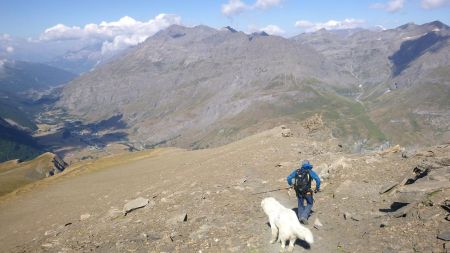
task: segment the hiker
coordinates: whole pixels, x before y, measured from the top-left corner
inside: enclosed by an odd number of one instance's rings
[[[313,204],[313,192],[311,188],[311,182],[313,178],[316,183],[316,187],[314,193],[320,191],[320,179],[316,173],[312,169],[313,167],[308,160],[304,160],[300,168],[295,170],[287,177],[287,181],[289,185],[293,187],[296,193],[298,200],[298,217],[301,223],[308,224],[307,220],[311,211]],[[306,200],[306,206],[303,204]]]

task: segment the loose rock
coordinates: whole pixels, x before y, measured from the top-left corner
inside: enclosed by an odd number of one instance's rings
[[[436,237],[439,239],[446,241],[450,241],[450,231],[445,231],[441,233]]]
[[[179,215],[177,215],[168,220],[167,221],[168,224],[174,225],[178,223],[186,222],[188,220],[188,216],[186,212],[183,213]]]
[[[388,184],[384,186],[383,186],[379,192],[381,194],[385,193],[389,191],[394,188],[394,187],[398,185],[398,183],[396,182]]]
[[[290,129],[286,128],[284,129],[282,129],[281,133],[282,137],[292,137],[293,135],[293,134]]]
[[[91,215],[88,213],[84,214],[83,213],[80,217],[81,222],[82,221],[90,218]]]
[[[352,214],[351,219],[355,221],[360,221],[361,219],[362,218],[357,215],[353,215]]]
[[[344,218],[344,219],[348,220],[352,217],[350,213],[346,212],[343,214]]]
[[[123,210],[125,215],[134,210],[140,208],[145,207],[149,202],[149,200],[141,197],[138,198],[133,200],[125,204]]]

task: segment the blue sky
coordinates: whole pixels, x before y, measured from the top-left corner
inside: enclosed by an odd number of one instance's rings
[[[450,5],[448,0],[344,0],[340,1],[332,0],[227,0],[223,1],[203,0],[132,0],[86,0],[68,1],[42,0],[38,1],[12,0],[1,0],[0,5],[0,34],[5,33],[15,36],[38,38],[46,29],[61,23],[69,27],[76,26],[82,27],[90,23],[98,24],[103,21],[116,21],[125,16],[144,22],[154,19],[160,13],[176,14],[184,25],[195,25],[202,24],[218,28],[229,25],[241,30],[248,32],[259,30],[271,25],[279,29],[271,30],[281,35],[289,36],[320,27],[328,27],[328,21],[333,20],[338,22],[349,21],[342,25],[338,23],[336,27],[358,26],[369,27],[380,25],[387,28],[391,28],[409,22],[414,22],[419,24],[435,20],[439,20],[450,25]],[[235,3],[242,7],[227,13],[222,12],[224,5]],[[305,21],[296,27],[296,21]]]

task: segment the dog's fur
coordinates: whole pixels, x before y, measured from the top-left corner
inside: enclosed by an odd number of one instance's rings
[[[285,207],[279,203],[274,197],[269,197],[262,200],[261,205],[264,211],[268,217],[272,233],[272,237],[270,243],[274,243],[278,237],[278,242],[282,242],[281,243],[282,250],[284,250],[286,245],[286,241],[289,240],[289,246],[288,251],[293,251],[295,242],[297,238],[305,241],[310,244],[314,243],[313,235],[309,229],[301,225],[294,211]]]

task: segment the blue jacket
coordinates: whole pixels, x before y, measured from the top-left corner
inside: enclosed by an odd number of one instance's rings
[[[319,177],[316,173],[316,172],[312,170],[312,165],[308,165],[310,166],[302,167],[301,170],[309,170],[310,175],[313,180],[315,180],[316,184],[316,189],[319,190],[320,188],[320,182],[321,182]],[[290,186],[292,185],[292,180],[297,174],[297,169],[296,169],[287,177],[287,181]]]

